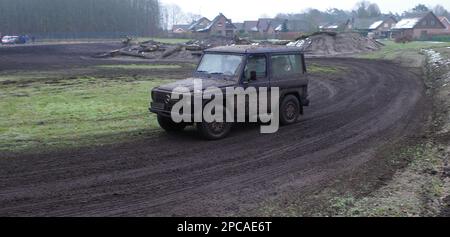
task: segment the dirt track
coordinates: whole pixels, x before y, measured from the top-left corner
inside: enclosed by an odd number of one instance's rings
[[[276,199],[283,195],[310,195],[324,187],[339,175],[357,170],[364,165],[382,159],[379,152],[394,144],[410,137],[419,136],[428,113],[423,86],[418,76],[388,62],[351,59],[315,59],[311,61],[325,64],[345,66],[349,69],[346,74],[312,78],[310,90],[312,106],[305,110],[305,115],[299,124],[282,128],[276,135],[260,135],[257,126],[237,126],[230,137],[221,141],[209,142],[200,140],[192,130],[176,135],[170,135],[160,132],[149,139],[134,143],[66,152],[15,157],[1,157],[0,162],[0,216],[6,216],[194,216],[217,216],[249,213],[259,207],[263,201]]]

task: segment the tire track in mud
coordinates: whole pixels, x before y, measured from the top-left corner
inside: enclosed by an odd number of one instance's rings
[[[311,59],[312,62],[347,68],[345,73],[321,76],[312,76],[310,90],[312,105],[305,109],[305,115],[299,124],[281,128],[277,134],[259,135],[259,128],[253,125],[238,125],[229,138],[220,141],[210,142],[201,140],[191,130],[174,136],[161,132],[148,139],[140,142],[50,154],[42,154],[0,159],[0,214],[10,216],[22,215],[55,216],[170,216],[174,215],[187,216],[244,214],[254,209],[262,202],[286,192],[307,194],[319,189],[340,174],[355,169],[376,158],[377,149],[415,135],[421,130],[428,111],[425,105],[424,89],[420,78],[390,62],[349,59]]]

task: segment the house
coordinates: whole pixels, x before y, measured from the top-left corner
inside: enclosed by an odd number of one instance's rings
[[[172,29],[172,33],[177,34],[181,34],[188,33],[189,31],[189,29],[190,25],[173,25]]]
[[[258,25],[258,21],[244,21],[243,29],[245,32],[246,33],[250,34],[252,33],[259,32]]]
[[[397,20],[392,16],[388,16],[390,17],[385,17],[382,19],[374,22],[370,25],[368,30],[372,35],[373,38],[390,38],[392,28],[394,27],[397,22]]]
[[[282,19],[274,18],[276,19],[268,18],[262,18],[258,20],[257,27],[258,33],[259,31],[259,36],[263,37],[264,38],[272,37],[276,36],[277,33],[285,31],[285,32],[289,31],[288,20],[286,19]],[[295,28],[294,26],[293,29]]]
[[[287,29],[288,32],[305,33],[313,32],[317,30],[317,26],[316,28],[314,25],[307,21],[303,20],[290,20],[285,22]]]
[[[189,30],[193,32],[197,31],[197,30],[206,28],[211,22],[208,18],[204,17],[202,17],[202,18],[198,20],[193,22],[189,27]]]
[[[265,35],[273,35],[275,32],[275,28],[279,26],[277,25],[276,24],[275,19],[267,18],[261,18],[259,19],[258,20],[257,27],[260,34]]]
[[[350,20],[346,20],[348,21],[337,23],[324,23],[318,26],[319,30],[319,31],[332,32],[341,32],[351,30],[353,26],[351,21]]]
[[[441,21],[432,11],[424,13],[417,14],[412,17],[401,19],[392,29],[392,38],[398,38],[407,37],[412,39],[427,40],[431,39],[431,37],[438,35],[442,35],[446,27]]]
[[[320,31],[337,31],[339,27],[339,25],[338,24],[328,23],[323,23],[318,27]]]
[[[352,19],[352,30],[358,32],[362,35],[366,36],[370,35],[375,38],[386,38],[390,37],[392,27],[397,23],[396,17],[391,16],[379,16],[381,17],[361,18]]]
[[[244,23],[232,23],[235,25],[236,29],[236,31],[240,33],[244,33]]]
[[[236,26],[232,23],[231,19],[226,18],[221,12],[217,17],[204,28],[196,30],[197,33],[199,33],[204,36],[206,35],[209,36],[215,36],[234,37],[236,32]]]
[[[450,22],[448,18],[444,16],[440,16],[442,17],[438,17],[440,21],[444,24],[445,28],[444,30],[443,28],[443,34],[447,34],[450,35]]]

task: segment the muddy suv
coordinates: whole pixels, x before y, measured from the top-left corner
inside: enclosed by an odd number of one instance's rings
[[[231,129],[233,123],[225,122],[188,122],[175,123],[171,116],[172,107],[179,101],[171,98],[174,89],[180,87],[189,88],[190,91],[198,90],[194,85],[196,81],[201,81],[202,91],[209,87],[219,88],[225,92],[225,88],[246,88],[253,87],[259,92],[261,88],[278,88],[279,98],[279,122],[283,125],[295,124],[303,113],[303,106],[309,106],[308,93],[308,81],[304,54],[295,47],[276,46],[270,47],[248,46],[227,46],[209,49],[205,51],[196,70],[191,78],[160,86],[153,89],[151,95],[152,99],[150,111],[157,114],[157,119],[161,127],[168,132],[179,131],[183,130],[186,126],[195,125],[197,129],[206,139],[215,140],[227,136]],[[245,107],[248,111],[250,100],[247,98]],[[202,101],[204,106],[209,101]],[[193,112],[190,116],[195,117]]]

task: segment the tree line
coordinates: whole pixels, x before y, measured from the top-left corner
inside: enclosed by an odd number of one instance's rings
[[[160,6],[158,0],[0,0],[0,31],[4,34],[37,34],[41,35],[58,33],[75,35],[83,33],[90,33],[123,32],[144,36],[156,34],[160,29]]]

